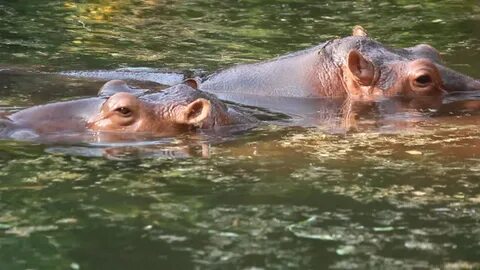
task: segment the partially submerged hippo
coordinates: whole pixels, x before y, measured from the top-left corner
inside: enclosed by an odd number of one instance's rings
[[[222,97],[228,99],[228,93],[238,93],[265,96],[304,97],[322,97],[345,96],[357,97],[390,96],[400,95],[405,96],[418,96],[439,95],[448,92],[480,90],[480,82],[443,66],[438,51],[431,46],[423,44],[408,48],[398,49],[388,48],[376,41],[368,37],[363,27],[355,26],[352,36],[328,41],[315,47],[263,62],[236,66],[213,74],[205,78],[201,83],[200,89],[215,93],[223,93]]]
[[[221,126],[249,123],[253,121],[250,117],[246,116],[227,106],[213,95],[194,89],[195,85],[190,82],[171,87],[160,92],[148,94],[141,90],[129,87],[124,81],[114,80],[106,83],[99,92],[99,96],[95,97],[36,106],[5,116],[2,122],[4,128],[2,132],[5,137],[13,134],[30,133],[39,135],[55,133],[96,131],[107,132],[140,132],[161,135],[171,135],[198,128],[205,129],[210,129]]]

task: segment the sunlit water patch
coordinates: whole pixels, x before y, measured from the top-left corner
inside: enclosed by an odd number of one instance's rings
[[[85,267],[102,265],[101,260],[128,251],[128,261],[139,261],[147,255],[152,256],[150,268],[160,264],[176,264],[178,259],[188,267],[195,265],[215,266],[242,265],[246,267],[296,267],[320,264],[336,268],[391,265],[417,267],[462,265],[476,267],[478,239],[476,234],[478,218],[479,186],[478,149],[470,147],[472,141],[478,141],[478,134],[468,129],[447,126],[415,133],[386,135],[374,133],[338,135],[325,133],[314,128],[301,132],[297,128],[252,132],[241,139],[209,145],[209,157],[201,157],[201,146],[196,157],[170,158],[151,156],[146,159],[112,159],[85,157],[48,150],[43,145],[4,144],[0,191],[2,195],[2,224],[4,239],[11,239],[10,245],[4,245],[2,254],[28,255],[38,249],[33,243],[46,241],[38,256],[48,256],[46,264],[55,263],[66,266],[75,263]],[[124,259],[117,259],[111,265],[128,268]],[[24,265],[40,265],[36,259],[29,259]],[[13,263],[9,256],[2,261]],[[18,253],[19,244],[26,246]],[[20,205],[29,205],[19,211]]]

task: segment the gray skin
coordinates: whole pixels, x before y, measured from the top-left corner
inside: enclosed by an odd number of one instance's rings
[[[13,114],[4,116],[0,123],[3,128],[0,132],[4,137],[13,134],[21,134],[28,132],[38,135],[56,133],[73,133],[93,131],[112,132],[138,132],[162,135],[173,135],[183,132],[198,129],[212,129],[221,126],[255,123],[254,119],[231,108],[211,94],[202,92],[191,87],[196,85],[188,84],[182,84],[174,86],[157,93],[149,93],[142,89],[131,88],[125,82],[118,80],[106,82],[100,91],[98,97],[87,98],[36,106],[22,110]]]
[[[217,72],[203,79],[199,89],[218,94],[224,99],[229,99],[229,94],[242,94],[262,96],[293,97],[339,97],[368,98],[378,96],[440,96],[446,93],[461,91],[480,91],[480,82],[443,66],[438,52],[431,46],[423,44],[408,48],[398,49],[388,48],[382,44],[368,37],[364,29],[358,26],[353,30],[353,36],[327,41],[315,47],[283,56],[268,61],[251,64],[240,65]]]

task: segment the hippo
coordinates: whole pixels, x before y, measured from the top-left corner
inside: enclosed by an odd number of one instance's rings
[[[196,78],[202,90],[218,94],[221,98],[229,99],[229,94],[243,94],[261,96],[300,97],[343,97],[364,98],[392,96],[440,96],[446,93],[461,91],[480,91],[480,81],[454,71],[442,65],[441,59],[438,51],[429,45],[421,44],[413,47],[397,49],[389,48],[370,38],[362,27],[356,25],[351,36],[330,40],[312,48],[293,53],[263,62],[235,66],[212,74],[203,78]]]
[[[4,115],[0,123],[3,128],[2,136],[17,138],[19,134],[30,134],[41,135],[46,134],[94,132],[148,133],[158,135],[173,135],[198,129],[214,129],[221,126],[252,123],[256,120],[227,105],[211,94],[196,89],[196,84],[189,82],[177,85],[155,93],[149,93],[145,90],[130,87],[122,80],[113,80],[104,84],[97,97],[85,98],[36,106],[19,111],[9,115]]]

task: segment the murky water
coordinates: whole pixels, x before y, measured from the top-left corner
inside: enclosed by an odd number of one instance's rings
[[[480,268],[480,115],[474,112],[437,115],[431,104],[408,104],[400,100],[388,100],[371,104],[316,100],[292,105],[291,119],[259,111],[259,116],[272,120],[252,129],[229,133],[188,135],[171,138],[147,138],[105,143],[88,141],[73,143],[0,141],[0,269],[187,269],[198,268],[279,269],[436,268],[457,269]],[[237,63],[253,62],[311,46],[333,37],[349,34],[352,25],[361,24],[378,40],[397,47],[426,42],[438,48],[449,66],[475,77],[480,78],[480,5],[477,1],[329,1],[124,1],[0,1],[0,69],[11,69],[0,73],[1,109],[8,111],[46,102],[95,95],[104,80],[81,78],[61,78],[39,72],[90,71],[137,67],[148,67],[187,74],[208,72]]]

